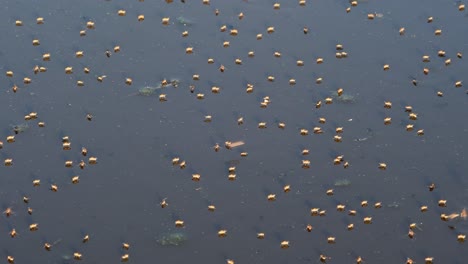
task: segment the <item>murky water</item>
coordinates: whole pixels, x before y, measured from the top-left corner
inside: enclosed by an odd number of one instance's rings
[[[468,206],[467,117],[466,58],[457,54],[468,56],[468,11],[459,11],[460,1],[359,1],[348,14],[349,1],[308,1],[304,7],[297,1],[282,1],[279,9],[274,9],[274,1],[213,1],[205,6],[201,0],[167,3],[163,1],[49,1],[4,1],[0,10],[0,123],[1,159],[12,159],[12,166],[0,166],[0,199],[2,211],[11,207],[13,214],[0,218],[0,258],[14,257],[15,263],[74,263],[73,253],[81,253],[83,263],[119,262],[125,253],[133,263],[226,263],[228,259],[240,263],[320,263],[320,255],[324,255],[327,263],[355,263],[359,255],[367,263],[405,263],[408,257],[421,264],[428,257],[434,257],[434,263],[465,263],[467,244],[458,242],[456,236],[468,233],[468,222],[460,216],[442,222],[441,215],[459,214]],[[175,247],[162,247],[157,240],[180,230],[186,241]],[[158,90],[154,96],[136,96],[142,87],[160,87],[164,79],[181,81],[176,87],[170,85]],[[355,101],[343,104],[334,96],[332,105],[325,100],[340,88]],[[411,120],[404,106],[412,106],[418,120]],[[176,156],[186,163],[185,170],[171,163]],[[325,216],[311,216],[312,207],[327,211]],[[226,141],[246,143],[228,150],[224,147]],[[411,222],[418,225],[411,240],[407,235]],[[64,150],[62,140],[66,136],[70,137],[71,150]],[[336,138],[336,127],[343,127],[341,142]],[[35,66],[46,67],[46,72],[33,73]],[[29,113],[37,113],[38,119],[24,120]],[[303,169],[303,160],[310,160],[310,169]],[[28,228],[38,222],[39,230],[32,232]],[[289,241],[289,249],[281,249],[282,241]],[[89,157],[97,157],[97,164],[88,164]],[[14,127],[28,127],[15,135]],[[364,224],[364,217],[372,217],[372,224]],[[174,226],[177,219],[184,222],[180,229]],[[219,230],[227,230],[227,237],[219,237]],[[53,245],[50,251],[44,250],[44,242]],[[86,28],[89,21],[95,22],[95,29]],[[314,127],[321,127],[322,134],[314,134]],[[439,200],[447,200],[446,207],[438,206]],[[337,205],[345,205],[345,212],[337,211]],[[65,161],[74,161],[71,169],[65,166]],[[131,244],[128,250],[122,249],[122,242]],[[437,186],[432,192],[427,188],[432,182]],[[253,93],[247,93],[248,84],[253,84]],[[43,17],[44,24],[36,24],[37,17]],[[43,61],[43,55],[50,53],[50,61]],[[391,109],[384,108],[384,102],[392,102]],[[386,170],[379,170],[379,163],[386,163]],[[327,243],[329,237],[335,237],[336,244]],[[79,176],[79,183],[72,184],[73,176]],[[356,210],[356,216],[348,216],[348,210]],[[408,123],[414,125],[413,131],[406,131]],[[423,62],[423,55],[430,56],[430,62]],[[383,124],[386,117],[391,117],[391,124]],[[200,174],[200,181],[193,181],[194,174]],[[82,159],[86,164],[83,170],[78,166]],[[376,202],[383,203],[380,209],[373,208]],[[265,233],[264,239],[257,239],[257,233]],[[80,153],[84,146],[88,152],[85,157]],[[167,206],[163,209],[159,203],[165,199]],[[163,18],[169,18],[168,25],[162,25]],[[31,84],[24,84],[24,78],[31,78]],[[33,180],[40,180],[40,186],[33,186]],[[361,207],[361,201],[368,201],[368,207]],[[437,56],[440,50],[445,51],[445,57]],[[269,97],[266,109],[260,106]],[[275,202],[266,198],[275,193]],[[67,67],[72,67],[72,74],[65,73]],[[9,237],[13,228],[19,234]],[[13,135],[14,142],[9,143],[7,137]],[[238,30],[237,36],[231,35],[231,30]],[[51,192],[51,184],[59,189]],[[290,184],[290,192],[282,191]],[[372,21],[368,14],[377,14]],[[263,121],[267,128],[258,128]],[[282,121],[285,129],[277,128]],[[416,135],[423,128],[424,135]]]

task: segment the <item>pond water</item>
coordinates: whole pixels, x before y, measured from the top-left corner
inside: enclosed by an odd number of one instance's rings
[[[329,0],[281,1],[238,0],[234,1],[118,1],[72,0],[14,1],[3,1],[0,11],[0,155],[5,165],[0,166],[0,206],[5,213],[0,217],[0,259],[14,258],[15,263],[75,263],[79,253],[83,263],[116,263],[127,254],[130,263],[210,263],[320,263],[320,255],[328,263],[355,263],[359,256],[367,263],[405,263],[409,257],[418,264],[433,256],[435,263],[467,263],[467,243],[459,242],[468,231],[464,208],[468,206],[468,97],[466,83],[468,47],[468,16],[460,1],[363,1]],[[172,234],[183,234],[183,243],[167,247],[159,242]],[[137,96],[143,87],[158,87],[152,96]],[[417,224],[412,239],[408,234],[412,223]],[[323,216],[311,216],[311,209],[322,211]],[[51,245],[51,251],[44,250],[45,242]]]

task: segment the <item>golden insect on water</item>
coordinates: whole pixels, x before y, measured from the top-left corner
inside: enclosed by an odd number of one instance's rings
[[[11,207],[6,208],[3,212],[3,213],[6,217],[10,217],[13,213],[14,215],[14,212]]]

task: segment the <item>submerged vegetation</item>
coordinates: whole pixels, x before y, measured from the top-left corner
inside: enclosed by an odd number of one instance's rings
[[[184,26],[192,26],[194,24],[192,20],[187,18],[183,16],[178,16],[180,17],[176,17],[178,18],[176,19],[178,23]]]
[[[338,95],[338,92],[336,91],[332,91],[331,94],[332,98],[336,100],[337,102],[342,103],[347,103],[351,104],[356,103],[356,96],[346,93],[345,93]]]
[[[346,187],[351,186],[351,180],[347,179],[337,179],[339,180],[335,180],[334,185],[334,186],[339,187]]]
[[[162,246],[180,246],[184,244],[188,239],[186,234],[181,232],[170,232],[172,233],[167,233],[160,235],[157,239],[157,243]]]
[[[158,90],[160,90],[169,86],[176,88],[179,86],[180,82],[178,79],[173,79],[167,83],[167,81],[160,84],[156,86],[145,86],[141,88],[139,88],[137,93],[135,94],[131,94],[131,96],[133,95],[148,96],[152,96],[156,94]]]

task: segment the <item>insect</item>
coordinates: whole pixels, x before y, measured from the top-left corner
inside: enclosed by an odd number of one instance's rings
[[[14,215],[14,212],[11,207],[8,207],[7,209],[2,212],[7,216],[5,217],[10,217],[13,213]]]

